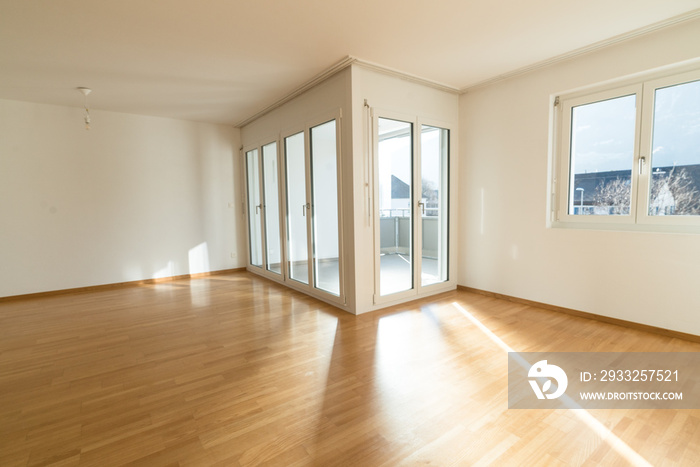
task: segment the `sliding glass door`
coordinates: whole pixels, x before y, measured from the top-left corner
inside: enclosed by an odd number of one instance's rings
[[[305,284],[309,284],[309,273],[307,216],[309,215],[310,205],[307,201],[305,150],[305,135],[303,131],[284,138],[285,149],[287,200],[287,223],[288,257],[287,261],[288,275],[292,280]]]
[[[279,143],[275,141],[248,149],[244,152],[250,269],[303,290],[318,292],[318,297],[344,304],[342,256],[339,155],[340,155],[338,117],[325,119],[280,136]]]
[[[266,270],[281,276],[281,245],[279,187],[278,178],[278,159],[277,142],[273,142],[262,147],[263,185],[263,210],[265,241],[265,260]]]
[[[425,125],[421,126],[421,199],[418,204],[420,207],[422,240],[421,249],[421,285],[425,286],[448,281],[448,213],[449,205],[448,186],[449,166],[448,162],[449,148],[449,130]]]
[[[408,122],[378,118],[378,159],[380,251],[380,266],[379,271],[380,295],[388,295],[413,289],[413,275],[414,268],[412,251],[413,239],[412,219],[413,215],[412,203],[413,197],[413,124]]]
[[[376,121],[375,167],[376,171],[375,190],[377,212],[375,216],[378,225],[375,231],[378,256],[375,263],[377,281],[376,286],[378,297],[400,297],[410,294],[415,294],[423,288],[448,281],[449,232],[449,129],[427,125],[414,121],[379,117]]]
[[[248,233],[250,262],[251,266],[263,269],[272,274],[281,275],[281,266],[282,250],[280,224],[277,142],[272,142],[261,147],[252,149],[245,152]]]
[[[262,243],[262,205],[260,192],[261,188],[258,154],[258,150],[254,149],[246,152],[245,156],[246,174],[247,196],[248,230],[250,265],[258,267],[262,267],[263,262]]]
[[[339,241],[339,222],[337,152],[336,121],[333,120],[310,129],[311,142],[310,147],[310,153],[313,236],[314,287],[334,295],[338,296],[340,292]]]
[[[332,119],[290,135],[284,138],[286,174],[287,224],[288,257],[287,264],[289,278],[313,289],[337,297],[342,297],[342,273],[341,260],[339,187],[337,119]]]

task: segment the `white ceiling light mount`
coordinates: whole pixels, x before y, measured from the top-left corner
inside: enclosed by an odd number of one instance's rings
[[[84,87],[77,87],[77,90],[81,92],[84,96],[84,100],[85,116],[84,114],[85,129],[89,131],[91,121],[89,111],[87,100],[88,96],[92,91],[90,88]]]

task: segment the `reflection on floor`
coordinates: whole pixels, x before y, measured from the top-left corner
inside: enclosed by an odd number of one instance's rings
[[[357,317],[283,286],[245,272],[212,277],[0,303],[0,465],[161,465],[292,466],[630,465],[694,465],[700,452],[700,410],[508,410],[507,353],[498,341],[517,351],[628,351],[699,352],[700,344],[575,317],[463,291],[454,291]]]

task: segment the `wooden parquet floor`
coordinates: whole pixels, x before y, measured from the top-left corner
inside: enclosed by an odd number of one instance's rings
[[[610,325],[462,291],[458,291],[357,317],[245,272],[120,289],[55,296],[0,303],[0,466],[73,465],[321,466],[474,465],[690,465],[700,460],[700,410],[507,410],[507,355],[501,343],[520,351],[700,351],[699,344]]]

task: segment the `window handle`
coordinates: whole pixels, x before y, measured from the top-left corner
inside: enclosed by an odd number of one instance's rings
[[[644,167],[646,162],[646,158],[642,156],[640,156],[639,159],[639,175],[642,175],[643,173]]]
[[[260,204],[255,206],[256,210],[256,213],[257,215],[262,208],[262,204]]]
[[[310,203],[305,203],[307,204],[302,205],[302,215],[305,216],[308,209],[310,209]]]
[[[422,213],[422,215],[425,215],[425,203],[424,203],[421,201],[419,201],[418,204],[418,206],[420,206]]]

